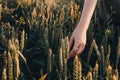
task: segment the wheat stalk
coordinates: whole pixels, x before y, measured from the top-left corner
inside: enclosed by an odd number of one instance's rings
[[[23,29],[21,33],[21,37],[20,44],[20,51],[22,52],[24,48],[25,35],[25,30]]]
[[[49,72],[53,71],[52,70],[52,49],[49,49],[48,58],[48,62],[47,60],[48,63],[47,65],[48,71]]]
[[[102,77],[104,78],[106,70],[104,69],[106,69],[105,64],[105,55],[104,48],[101,44],[101,55],[100,53],[101,61],[100,59],[101,64],[101,68],[100,68],[102,71]]]
[[[116,55],[117,53],[116,57],[115,66],[117,68],[119,62],[120,56],[120,35],[118,38],[117,50]]]
[[[3,58],[3,69],[2,76],[2,80],[7,80],[7,53],[8,52],[4,51]]]
[[[106,69],[105,70],[107,71],[107,66],[109,65],[109,61],[111,50],[110,45],[108,45],[108,52],[106,56],[105,67]]]
[[[112,80],[112,68],[110,64],[109,64],[107,68],[106,76],[106,80]]]
[[[92,55],[92,52],[95,46],[94,44],[95,42],[94,38],[91,44],[88,52],[87,63],[89,63],[91,55]]]
[[[87,75],[87,80],[92,80],[92,72],[90,70]]]
[[[62,77],[63,65],[63,57],[62,50],[62,46],[59,50],[59,62],[60,74]]]
[[[68,43],[68,37],[64,37],[66,38],[61,40],[62,53],[61,57],[62,61],[61,64],[63,64],[63,68],[62,66],[63,69],[62,74],[62,78],[63,80],[67,80],[67,54],[69,50]]]
[[[20,74],[20,70],[19,59],[19,52],[18,54],[19,47],[19,43],[18,39],[15,39],[15,45],[14,43],[15,48],[14,46],[14,52],[11,54],[15,55],[13,57],[13,63],[14,75],[14,80],[18,80]]]
[[[69,41],[68,37],[69,36],[65,37],[65,58],[69,57],[68,56],[69,50]]]
[[[7,77],[8,75],[8,80],[13,80],[13,63],[10,51],[8,51],[8,73]]]
[[[68,80],[67,77],[67,59],[68,58],[64,59],[63,64],[63,80]]]
[[[99,65],[97,60],[96,62],[93,74],[93,80],[97,80],[98,78],[98,73]]]
[[[93,41],[94,45],[94,47],[98,56],[98,60],[100,64],[99,67],[100,65],[99,71],[100,69],[100,75],[103,79],[105,75],[105,73],[103,68],[104,66],[104,54],[101,54],[99,50],[98,51],[98,47],[94,39],[94,43]],[[102,56],[101,57],[101,55],[102,55]]]
[[[73,62],[73,80],[82,80],[82,66],[81,62],[78,57],[78,55],[76,55]]]
[[[78,62],[78,80],[82,80],[82,64],[80,60]]]
[[[112,72],[112,80],[119,80],[119,74],[118,69],[114,70]]]
[[[79,75],[78,70],[78,61],[79,63],[78,59],[78,55],[76,55],[73,62],[73,67],[74,65],[73,70],[73,80],[79,80],[79,78],[78,73]]]

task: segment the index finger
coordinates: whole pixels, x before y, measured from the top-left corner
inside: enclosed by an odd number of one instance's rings
[[[68,59],[69,59],[75,56],[77,52],[77,50],[73,49],[72,49],[68,55]]]

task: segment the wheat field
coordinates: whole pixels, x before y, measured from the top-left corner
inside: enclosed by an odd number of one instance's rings
[[[117,25],[110,24],[110,22],[107,23],[107,25],[101,24],[102,22],[99,15],[101,13],[100,8],[99,1],[98,3],[92,19],[87,33],[87,44],[85,49],[81,55],[77,55],[71,59],[66,59],[69,52],[69,39],[80,18],[84,1],[85,0],[0,0],[0,80],[119,80],[120,78],[120,58],[119,60],[120,54],[120,38],[119,27],[116,27]]]

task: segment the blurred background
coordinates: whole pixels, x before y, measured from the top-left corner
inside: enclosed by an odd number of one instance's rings
[[[120,68],[119,64],[120,48],[120,35],[119,31],[117,31],[119,27],[113,27],[117,25],[110,24],[111,18],[106,26],[100,16],[101,11],[100,10],[100,4],[99,0],[90,24],[87,34],[87,44],[85,49],[81,55],[78,55],[71,59],[67,60],[67,56],[69,52],[69,48],[68,45],[70,36],[80,19],[81,14],[84,0],[0,0],[0,79],[3,80],[120,80],[119,70]],[[41,77],[46,77],[42,79]]]

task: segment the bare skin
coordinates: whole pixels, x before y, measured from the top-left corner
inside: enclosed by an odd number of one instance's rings
[[[84,3],[83,9],[82,13],[81,18],[77,26],[73,32],[71,38],[70,36],[69,46],[71,50],[68,56],[68,58],[71,58],[78,54],[81,54],[85,47],[86,43],[86,33],[90,23],[92,16],[96,6],[97,2],[97,0],[85,0]]]

